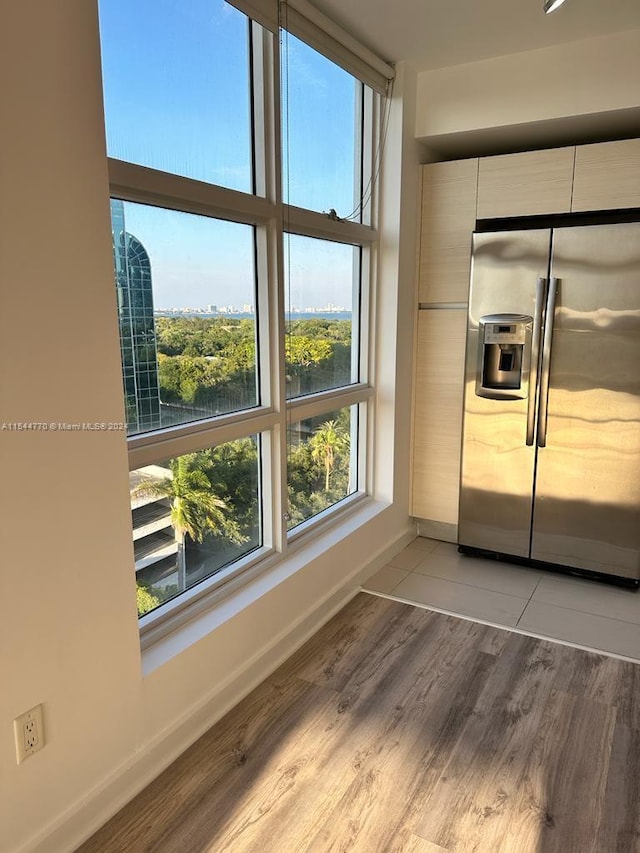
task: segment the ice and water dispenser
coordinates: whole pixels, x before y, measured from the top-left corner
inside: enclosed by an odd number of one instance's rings
[[[525,315],[505,314],[493,314],[479,317],[479,338],[478,365],[476,383],[476,395],[492,399],[518,399],[527,397],[533,318]]]

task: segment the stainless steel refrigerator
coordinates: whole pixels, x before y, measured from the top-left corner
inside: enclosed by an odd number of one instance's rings
[[[474,234],[467,340],[459,528],[459,550],[539,561],[637,585],[640,578],[640,222]]]

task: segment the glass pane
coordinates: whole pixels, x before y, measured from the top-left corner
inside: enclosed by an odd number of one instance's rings
[[[298,39],[285,32],[283,36],[282,57],[283,95],[282,99],[283,197],[285,203],[322,212],[336,211],[339,217],[353,217],[360,196],[361,172],[361,148],[358,118],[361,111],[362,84],[344,70]]]
[[[285,235],[286,338],[285,343],[287,394],[289,398],[339,387],[358,381],[359,366],[358,361],[359,343],[353,318],[357,317],[359,297],[360,265],[360,247],[295,235]]]
[[[355,462],[357,458],[357,405],[291,424],[288,429],[288,529],[292,528],[328,508],[356,491],[358,487]]]
[[[128,434],[133,434],[189,422],[257,405],[256,332],[254,254],[254,227],[112,199],[111,207],[115,272]]]
[[[108,155],[114,158],[247,192],[252,192],[252,131],[250,99],[248,19],[233,7],[220,0],[99,0],[104,96]]]
[[[260,475],[258,440],[253,436],[135,470],[130,473],[131,504],[139,616],[146,613],[262,545],[261,519],[258,500]]]

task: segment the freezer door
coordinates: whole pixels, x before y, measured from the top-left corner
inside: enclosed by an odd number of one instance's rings
[[[462,460],[458,540],[460,544],[515,556],[529,557],[535,451],[536,341],[539,334],[545,282],[547,278],[551,231],[546,230],[474,234],[466,357]]]
[[[640,578],[640,223],[560,229],[554,230],[551,275],[557,277],[554,327],[550,345],[549,385],[546,420],[540,424],[531,558],[627,578]]]

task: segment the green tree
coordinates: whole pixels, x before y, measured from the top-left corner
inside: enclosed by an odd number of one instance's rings
[[[179,358],[160,353],[158,355],[158,364],[159,380],[162,402],[167,403],[178,402],[181,400],[180,375],[180,362]]]
[[[287,335],[285,342],[285,355],[287,364],[293,367],[307,367],[320,362],[331,357],[332,353],[332,346],[328,341],[299,335]]]
[[[259,510],[257,498],[259,487],[258,445],[254,438],[248,437],[227,442],[216,447],[210,452],[214,464],[216,491],[230,505],[234,506],[235,516],[243,533],[250,539],[254,538],[259,525]]]
[[[316,340],[331,340],[350,344],[351,340],[351,320],[331,320],[324,318],[314,318],[312,319],[305,319],[291,320],[288,325],[289,332],[294,335],[301,335]]]
[[[221,358],[224,359],[224,370],[229,373],[234,373],[238,371],[255,372],[256,350],[253,338],[240,338],[227,344],[221,352]]]
[[[146,587],[139,584],[137,587],[137,605],[138,615],[141,616],[158,606],[161,602],[160,598],[155,595]]]
[[[216,495],[207,473],[214,466],[210,451],[201,451],[183,455],[170,461],[170,475],[161,480],[147,481],[140,484],[132,494],[169,498],[171,502],[171,520],[178,546],[178,580],[180,590],[186,587],[185,539],[187,535],[196,542],[202,542],[207,534],[218,535],[237,545],[245,541],[237,521],[231,514],[224,500]]]
[[[323,468],[325,477],[324,488],[327,493],[330,488],[330,479],[338,456],[349,450],[350,442],[348,433],[340,426],[336,420],[328,420],[315,430],[309,442],[311,447],[311,454],[314,462]]]

